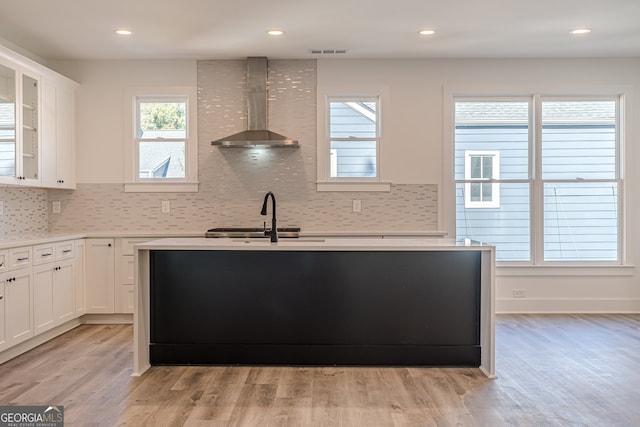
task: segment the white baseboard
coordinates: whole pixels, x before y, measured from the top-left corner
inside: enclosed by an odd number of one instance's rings
[[[40,345],[81,325],[81,322],[76,318],[42,333],[36,336],[14,346],[0,353],[0,364],[4,363]]]
[[[86,314],[80,317],[80,322],[83,324],[133,324],[133,314]]]
[[[4,363],[38,346],[83,324],[133,324],[133,314],[86,314],[78,318],[73,319],[63,324],[42,333],[12,347],[0,352],[0,364]]]
[[[551,298],[547,299],[543,298],[504,298],[496,300],[496,314],[503,314],[520,313],[525,314],[570,313],[640,313],[640,298],[606,298],[602,299],[594,298],[577,299],[567,298]]]

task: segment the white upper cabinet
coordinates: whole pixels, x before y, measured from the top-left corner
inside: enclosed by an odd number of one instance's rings
[[[41,65],[20,56],[0,45],[0,184],[75,189],[75,130],[75,91],[78,84]]]
[[[75,172],[75,83],[70,82],[65,79],[43,78],[42,83],[42,187],[76,189]]]

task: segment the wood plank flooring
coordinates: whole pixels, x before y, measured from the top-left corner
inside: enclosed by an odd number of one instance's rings
[[[128,325],[84,325],[0,366],[0,405],[64,405],[67,426],[375,426],[640,426],[640,315],[501,315],[497,322],[497,380],[488,379],[477,369],[443,368],[314,367],[154,367],[140,378],[132,378],[132,327]]]

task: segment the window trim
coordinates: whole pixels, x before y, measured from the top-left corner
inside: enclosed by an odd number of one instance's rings
[[[124,122],[124,192],[198,192],[198,169],[197,108],[197,88],[193,87],[133,87],[125,89],[124,98],[124,111],[125,115]],[[138,158],[139,154],[138,143],[140,139],[136,138],[135,132],[138,128],[138,120],[137,113],[139,100],[155,99],[159,102],[178,99],[179,98],[186,99],[187,109],[185,148],[185,178],[140,178],[138,169],[139,165]]]
[[[535,167],[541,162],[537,153],[530,168],[531,179],[527,180],[515,180],[511,182],[531,182],[531,217],[535,216],[531,223],[532,251],[532,258],[530,262],[510,261],[497,261],[497,267],[529,268],[538,271],[543,275],[546,270],[551,275],[561,267],[576,272],[587,266],[602,269],[633,266],[634,252],[628,235],[625,217],[629,218],[627,199],[626,181],[633,180],[633,170],[630,166],[632,159],[626,156],[626,146],[631,130],[628,125],[632,117],[633,87],[628,85],[580,86],[563,85],[557,86],[514,89],[475,87],[444,87],[443,94],[444,105],[443,114],[443,184],[439,190],[438,197],[440,201],[438,219],[447,233],[452,236],[456,236],[456,222],[455,138],[455,102],[459,100],[479,99],[506,100],[540,97],[547,99],[555,98],[570,99],[601,98],[614,98],[618,100],[617,125],[618,129],[617,142],[619,185],[618,245],[619,261],[544,261],[542,256],[535,251],[542,251],[542,240],[535,241],[543,231],[539,225],[543,218],[541,204],[532,204],[538,190],[534,182]],[[540,133],[530,129],[536,138],[540,138]],[[530,114],[541,114],[532,108]],[[540,148],[539,141],[536,141],[536,151]]]
[[[391,188],[391,182],[385,179],[384,170],[384,146],[387,140],[385,133],[385,116],[383,112],[387,110],[389,91],[388,86],[348,88],[340,87],[318,87],[317,100],[317,179],[316,184],[318,192],[329,191],[356,191],[389,192]],[[353,100],[354,98],[370,101],[375,98],[378,104],[377,109],[378,122],[377,126],[378,132],[376,144],[376,177],[331,177],[331,153],[329,133],[329,111],[330,101],[341,100]]]

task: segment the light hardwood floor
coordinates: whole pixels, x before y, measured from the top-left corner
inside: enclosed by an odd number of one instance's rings
[[[640,426],[640,315],[498,315],[497,330],[497,380],[486,379],[478,369],[442,368],[312,367],[154,367],[140,378],[132,378],[132,327],[124,325],[84,325],[0,366],[0,405],[64,405],[66,426],[367,426]]]

